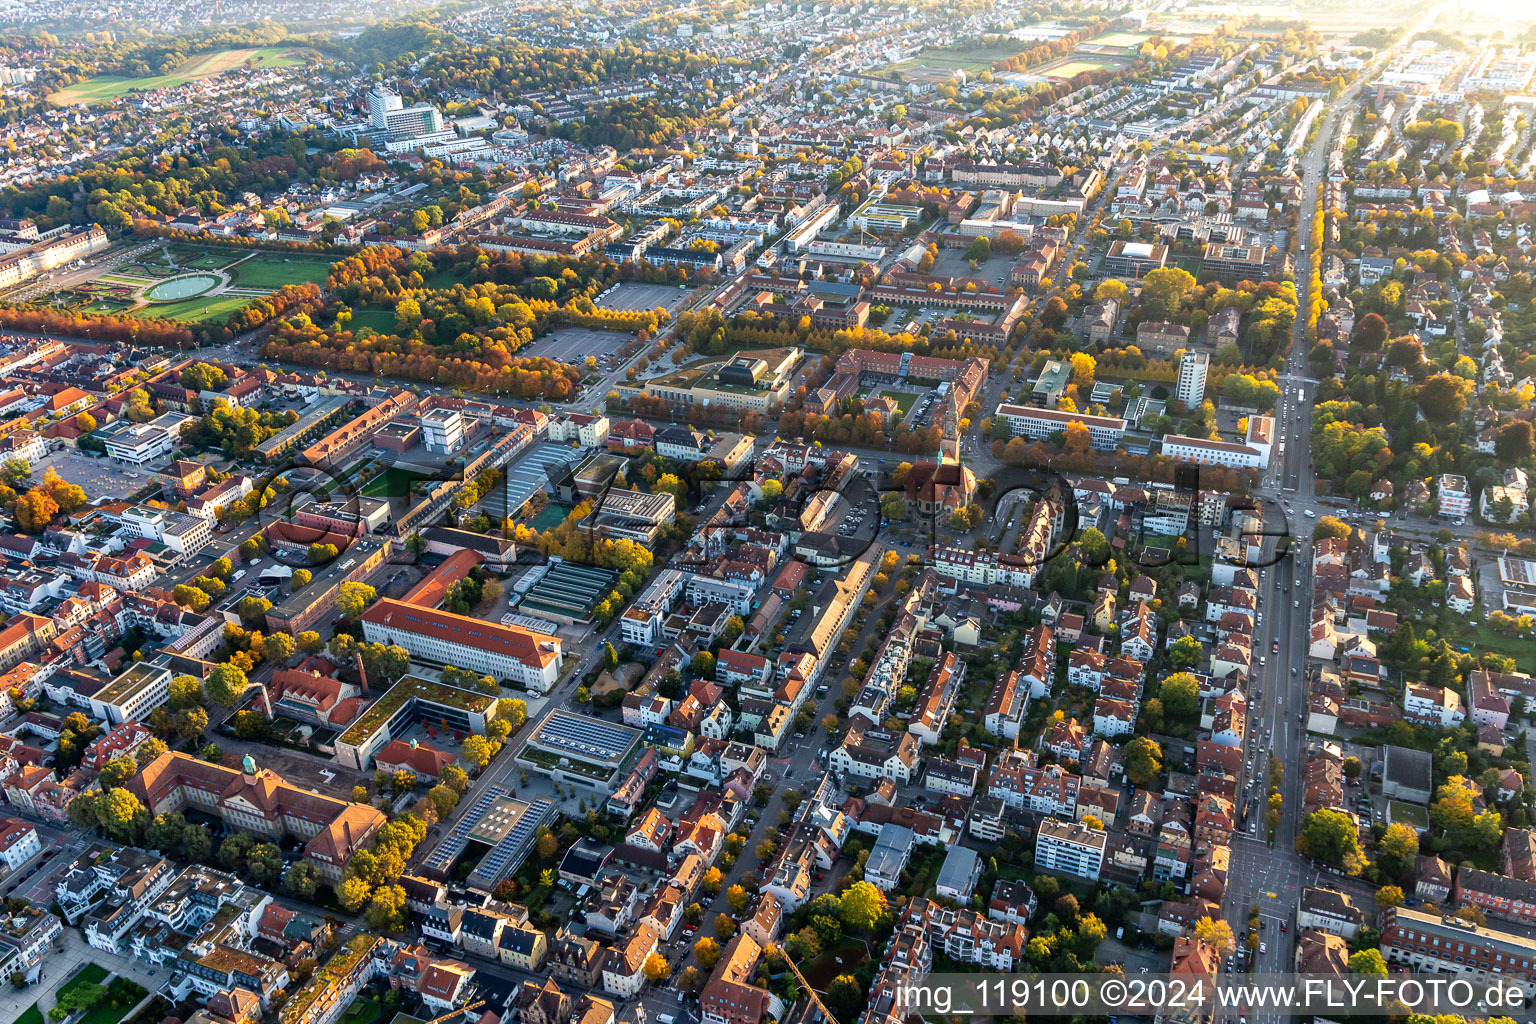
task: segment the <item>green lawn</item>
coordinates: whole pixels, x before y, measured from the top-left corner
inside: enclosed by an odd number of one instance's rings
[[[1483,651],[1490,651],[1513,658],[1519,671],[1536,672],[1536,641],[1507,635],[1488,628],[1475,630],[1455,631],[1449,640],[1454,646],[1467,647],[1472,655]]]
[[[395,329],[395,314],[389,310],[370,309],[361,307],[353,307],[352,312],[351,330],[356,331],[361,328],[366,327],[381,333],[392,333]]]
[[[240,287],[275,290],[289,284],[302,283],[322,283],[329,274],[330,260],[270,253],[263,253],[239,263],[230,270],[235,284]]]
[[[888,397],[897,403],[901,417],[905,417],[916,402],[917,395],[907,392],[887,391],[883,390],[876,393],[875,397]]]
[[[251,296],[220,295],[211,297],[200,296],[170,302],[153,304],[139,310],[134,314],[140,316],[173,319],[194,322],[224,319],[253,300]]]
[[[425,475],[416,473],[396,467],[392,467],[373,479],[360,492],[365,496],[380,498],[402,498],[409,496],[411,487],[416,481],[427,479]]]
[[[44,1018],[35,1003],[17,1017],[16,1024],[44,1024]]]
[[[354,1001],[347,1008],[342,1018],[343,1024],[374,1024],[382,1017],[382,1007],[378,999],[372,998],[362,998]]]
[[[127,978],[118,978],[106,987],[104,998],[81,1018],[80,1024],[118,1024],[144,997],[146,993],[144,989]],[[59,991],[58,999],[61,1003],[78,996],[86,990],[100,988],[110,972],[98,964],[92,963],[87,965]]]
[[[1111,57],[1082,56],[1057,66],[1046,65],[1038,71],[1048,77],[1066,80],[1083,73],[1124,67],[1124,62]]]
[[[110,75],[97,77],[52,94],[49,99],[56,107],[80,103],[91,104],[110,102],[130,93],[178,86],[216,75],[250,62],[261,68],[276,68],[300,65],[305,62],[289,47],[270,47],[231,49],[189,58],[172,72],[157,76],[138,78]]]

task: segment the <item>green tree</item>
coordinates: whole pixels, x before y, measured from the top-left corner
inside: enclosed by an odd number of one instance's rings
[[[402,887],[395,885],[385,885],[377,888],[373,893],[364,915],[365,922],[371,931],[387,934],[395,934],[403,930],[405,923],[406,895]]]
[[[237,706],[250,684],[245,672],[234,663],[226,662],[215,666],[209,674],[207,686],[207,694],[210,699],[221,706],[228,708]]]
[[[349,620],[356,620],[378,596],[374,587],[363,583],[350,581],[342,583],[338,589],[337,606],[339,613]]]
[[[190,675],[179,675],[172,678],[168,685],[168,703],[172,711],[178,711],[192,707],[201,707],[204,703],[203,685],[197,678]]]
[[[855,977],[849,974],[839,974],[827,984],[826,999],[829,1008],[839,1020],[851,1019],[863,1004],[864,996],[863,988]]]
[[[98,779],[103,789],[111,789],[122,785],[139,771],[139,765],[133,755],[123,754],[113,759],[102,768]]]
[[[872,929],[887,910],[885,894],[869,882],[859,881],[850,886],[842,895],[839,907],[840,918],[845,926],[854,931],[866,932]]]
[[[1125,748],[1124,762],[1127,778],[1136,784],[1143,786],[1150,785],[1158,779],[1162,772],[1162,752],[1159,745],[1149,737],[1137,736],[1128,743]]]
[[[285,664],[292,658],[296,651],[297,647],[294,637],[286,633],[278,632],[266,635],[263,640],[263,652],[267,660],[275,662],[280,665]]]
[[[1190,672],[1177,672],[1165,678],[1160,687],[1159,696],[1164,706],[1165,714],[1179,720],[1188,721],[1198,713],[1200,704],[1200,688],[1198,680]]]
[[[1364,867],[1365,861],[1353,821],[1346,814],[1330,809],[1319,809],[1304,819],[1296,844],[1298,851],[1343,869],[1350,874],[1358,874]]]
[[[1356,974],[1373,975],[1384,977],[1388,974],[1387,966],[1384,958],[1379,949],[1372,948],[1362,950],[1351,955],[1348,962],[1350,972]]]
[[[320,875],[316,865],[306,857],[292,864],[284,874],[283,883],[287,892],[307,900],[311,898],[318,887]]]

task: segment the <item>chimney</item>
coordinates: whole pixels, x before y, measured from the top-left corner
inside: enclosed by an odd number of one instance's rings
[[[360,689],[361,693],[365,694],[369,693],[368,681],[362,657],[359,651],[355,656],[356,669],[360,678]]]

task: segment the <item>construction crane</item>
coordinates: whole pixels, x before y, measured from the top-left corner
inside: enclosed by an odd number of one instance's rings
[[[464,1006],[447,1012],[429,1021],[424,1024],[442,1024],[457,1014],[466,1013],[479,1007],[484,1006],[487,1000],[481,999]]]
[[[837,1019],[822,1001],[814,988],[804,976],[783,947],[776,945],[766,947],[768,951],[777,953],[790,968],[796,978],[812,1002],[823,1014],[830,1024],[838,1024]],[[435,1021],[428,1024],[436,1024]]]

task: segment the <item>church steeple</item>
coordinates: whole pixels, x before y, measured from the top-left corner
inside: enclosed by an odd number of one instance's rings
[[[960,449],[959,410],[952,392],[950,398],[946,404],[940,445],[939,460],[941,465],[960,465]]]

